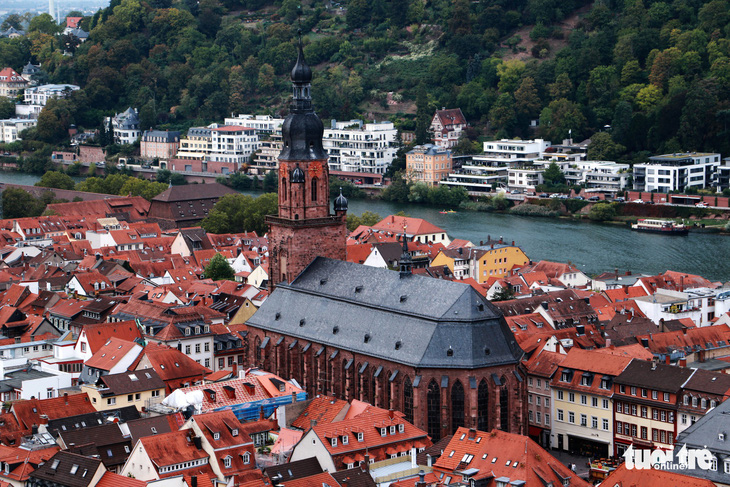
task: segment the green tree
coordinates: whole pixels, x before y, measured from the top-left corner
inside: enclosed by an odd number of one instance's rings
[[[428,101],[425,84],[421,82],[418,87],[416,102],[416,125],[415,138],[416,144],[425,144],[430,140],[429,131],[432,113]]]
[[[589,219],[596,221],[607,221],[613,219],[616,215],[616,210],[614,205],[611,203],[600,202],[593,205],[588,214]]]
[[[29,193],[23,189],[10,187],[6,189],[2,192],[2,215],[3,219],[21,218],[25,217],[38,216],[42,213],[44,206],[39,205],[37,200]]]
[[[60,189],[73,190],[75,184],[71,177],[61,172],[55,171],[49,171],[44,173],[40,180],[35,183],[35,186]]]
[[[254,231],[260,234],[266,233],[265,216],[270,215],[276,215],[278,211],[278,195],[274,193],[268,193],[256,198],[241,194],[228,194],[221,197],[207,217],[201,222],[200,226],[211,233],[226,233],[230,232],[239,233],[245,231]]]
[[[543,174],[543,178],[546,185],[552,186],[556,186],[560,185],[565,184],[566,179],[564,174],[556,163],[552,162],[545,170]]]
[[[614,141],[609,133],[605,132],[600,132],[595,134],[591,138],[591,142],[588,148],[588,153],[587,155],[589,160],[610,161],[616,161],[619,157],[625,153],[626,149],[623,145],[619,144]]]
[[[278,190],[278,176],[276,171],[270,171],[264,176],[263,183],[263,188],[264,192],[269,193],[276,193]]]
[[[215,281],[222,280],[233,280],[235,276],[234,270],[222,254],[216,253],[211,259],[204,272],[204,277],[207,279],[211,279]]]
[[[349,0],[346,17],[348,26],[354,29],[364,27],[369,20],[368,5],[367,0]]]
[[[54,35],[61,32],[62,29],[60,25],[56,24],[51,15],[47,13],[44,13],[32,18],[29,23],[28,32],[41,32],[39,33]]]
[[[18,14],[9,14],[5,19],[0,26],[0,30],[7,30],[12,27],[18,30],[23,30],[22,28],[24,20],[22,16]]]
[[[508,283],[506,286],[502,287],[495,293],[491,299],[492,302],[495,302],[511,300],[515,298],[515,293],[513,288]]]
[[[0,119],[7,119],[11,118],[15,116],[15,103],[11,99],[4,97],[0,97]]]

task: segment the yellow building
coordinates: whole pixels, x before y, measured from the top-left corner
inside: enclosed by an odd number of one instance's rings
[[[613,404],[612,399],[614,378],[623,372],[631,361],[631,357],[614,355],[609,352],[588,351],[574,347],[568,353],[553,376],[550,386],[552,394],[552,414],[553,418],[551,434],[552,447],[598,458],[606,458],[613,453]],[[528,402],[533,400],[530,394]]]
[[[134,405],[140,412],[143,407],[147,409],[152,405],[161,402],[165,396],[165,383],[153,368],[101,376],[96,384],[83,384],[80,389],[88,394],[94,407],[99,411]]]
[[[452,157],[451,153],[448,149],[430,144],[417,146],[406,154],[406,174],[408,179],[414,182],[422,182],[430,186],[434,186],[440,181],[446,179],[451,171],[452,165]]]
[[[442,249],[431,262],[431,266],[436,267],[441,267],[445,266],[449,268],[452,274],[457,279],[462,279],[470,277],[469,272],[469,262],[470,248],[459,248],[457,249]]]
[[[505,243],[501,238],[497,241],[491,240],[484,242],[480,242],[479,246],[470,248],[469,268],[470,277],[472,277],[480,283],[485,283],[491,278],[503,278],[509,276],[511,270],[516,266],[523,266],[529,263],[529,259],[523,251],[512,240],[511,244]]]

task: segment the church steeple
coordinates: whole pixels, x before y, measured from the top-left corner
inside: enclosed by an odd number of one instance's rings
[[[302,42],[300,31],[298,46],[298,55],[296,63],[291,72],[291,77],[293,92],[293,99],[290,107],[291,112],[282,125],[282,135],[284,146],[279,156],[279,160],[311,160],[328,159],[327,155],[322,146],[322,139],[324,131],[324,125],[312,108],[311,88],[312,72],[304,57]]]
[[[298,45],[298,56],[291,73],[293,97],[289,112],[282,125],[283,146],[278,159],[279,197],[278,216],[268,216],[270,252],[270,287],[271,291],[278,283],[291,281],[317,256],[324,256],[346,260],[346,223],[347,201],[342,194],[335,203],[335,213],[331,213],[329,193],[329,179],[328,156],[323,146],[324,125],[314,111],[311,96],[312,71],[305,61],[300,33]]]

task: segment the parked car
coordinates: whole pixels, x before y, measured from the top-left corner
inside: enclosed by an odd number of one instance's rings
[[[637,200],[633,200],[632,203],[641,204],[645,203],[644,202],[644,201],[640,199],[635,199]]]
[[[707,208],[709,205],[705,202],[699,202],[695,204],[696,207],[703,208]]]
[[[614,199],[614,201],[619,202],[625,202],[625,198],[621,197],[618,197]]]
[[[547,198],[550,196],[546,193],[542,193],[538,195],[540,196],[538,197],[543,198]]]
[[[600,200],[600,197],[598,196],[591,196],[589,199],[589,201],[591,201],[595,202]]]

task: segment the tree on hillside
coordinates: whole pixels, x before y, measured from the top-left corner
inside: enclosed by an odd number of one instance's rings
[[[33,18],[29,22],[28,32],[41,32],[39,33],[54,35],[62,31],[61,25],[56,24],[51,15],[47,13],[43,13]]]
[[[37,200],[28,192],[19,188],[9,187],[2,192],[2,217],[5,219],[39,216],[43,211],[46,205],[39,205]]]
[[[425,84],[422,82],[418,87],[416,102],[417,110],[416,117],[415,144],[426,144],[429,140],[429,130],[432,114],[429,106]]]
[[[565,184],[566,179],[564,174],[556,163],[552,162],[545,170],[543,174],[543,178],[546,185],[555,186]]]
[[[49,171],[44,173],[40,180],[35,183],[35,186],[51,188],[73,190],[75,185],[75,184],[71,177],[61,172],[55,171]]]
[[[600,132],[595,134],[591,138],[591,142],[588,147],[587,156],[589,160],[608,161],[615,161],[625,153],[626,149],[623,145],[616,143],[608,132]]]
[[[261,235],[267,232],[265,220],[266,215],[276,215],[278,211],[278,195],[274,193],[267,193],[256,198],[241,194],[228,194],[221,197],[209,214],[199,225],[207,231],[213,233],[240,233],[246,231],[254,231]]]
[[[233,269],[222,254],[216,253],[210,261],[204,272],[204,277],[207,279],[211,279],[215,281],[222,280],[233,280],[235,276],[235,273]]]

